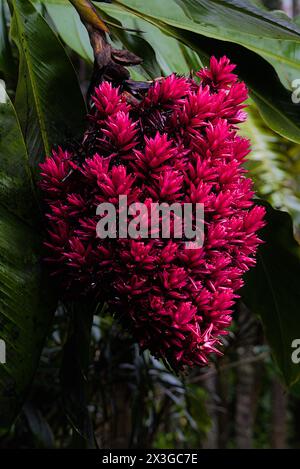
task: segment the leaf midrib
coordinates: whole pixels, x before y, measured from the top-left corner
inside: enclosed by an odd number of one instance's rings
[[[29,51],[30,49],[29,43],[26,39],[26,31],[22,24],[22,19],[16,4],[16,0],[13,0],[14,6],[14,16],[15,16],[20,35],[19,40],[20,46],[24,55],[26,59],[26,63],[28,72],[30,78],[31,86],[35,104],[37,115],[40,126],[40,130],[45,149],[46,154],[50,154],[50,144],[47,138],[47,127],[40,104],[39,96],[38,92],[38,88],[34,74],[31,56]],[[25,49],[22,42],[26,43],[27,47]]]
[[[15,123],[16,123],[19,134],[20,139],[23,149],[23,153],[22,151],[23,159],[24,169],[28,177],[32,194],[36,203],[36,206],[39,207],[39,201],[36,189],[36,187],[32,171],[30,165],[29,155],[21,127],[19,119],[14,106],[10,99],[5,90],[6,97],[7,101],[5,105],[10,106],[15,119]],[[2,203],[1,205],[6,211],[19,220],[28,227],[32,228],[31,224],[26,220],[23,216],[19,215],[14,211],[7,205]]]

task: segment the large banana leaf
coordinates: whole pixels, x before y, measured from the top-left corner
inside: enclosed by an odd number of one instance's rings
[[[7,25],[7,14],[8,12],[6,6],[7,6],[4,0],[0,0],[0,70],[5,76],[12,77],[14,70],[14,66],[11,48],[8,36]]]
[[[82,95],[71,63],[60,41],[45,20],[29,0],[12,0],[14,11],[12,23],[11,34],[18,47],[20,56],[19,73],[19,80],[16,95],[15,105],[24,135],[30,158],[30,162],[35,166],[41,159],[45,153],[49,154],[52,145],[57,142],[62,143],[76,136],[80,135],[84,122],[85,107]]]
[[[40,260],[41,243],[35,220],[37,208],[34,186],[29,167],[29,158],[16,113],[13,106],[4,90],[2,84],[1,95],[6,97],[0,104],[0,338],[6,342],[6,364],[0,365],[0,434],[8,428],[19,409],[32,378],[39,359],[41,349],[48,327],[54,307],[50,289],[46,286],[46,282]]]
[[[38,171],[38,163],[55,143],[60,144],[67,139],[77,135],[84,123],[85,106],[75,73],[60,41],[40,14],[29,0],[12,0],[13,14],[11,35],[18,47],[20,64],[15,108],[7,96],[1,83],[0,124],[0,338],[5,341],[7,350],[6,364],[0,366],[0,433],[7,430],[19,411],[33,378],[43,344],[56,304],[56,299],[51,287],[51,283],[41,259],[41,239],[43,235],[39,211],[39,197],[33,175]]]

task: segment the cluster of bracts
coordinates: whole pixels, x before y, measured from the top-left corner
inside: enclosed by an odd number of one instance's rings
[[[245,84],[238,81],[233,66],[225,56],[218,60],[212,56],[209,68],[202,69],[192,78],[179,77],[175,74],[155,81],[141,99],[128,102],[127,94],[105,81],[94,91],[92,111],[89,116],[97,151],[83,157],[76,152],[58,149],[41,165],[41,185],[46,199],[49,236],[46,244],[49,252],[48,260],[54,273],[59,276],[63,294],[69,297],[88,295],[108,303],[111,309],[132,332],[142,349],[148,348],[154,356],[164,358],[176,371],[186,366],[206,364],[210,353],[220,353],[221,337],[228,333],[234,303],[243,284],[242,276],[255,262],[255,254],[260,241],[257,232],[264,224],[264,208],[254,205],[252,182],[245,174],[243,163],[249,151],[249,142],[237,135],[238,125],[247,118],[244,110],[247,91]],[[96,232],[97,221],[96,208],[100,203],[107,202],[117,205],[120,195],[126,195],[128,203],[141,202],[147,205],[155,202],[204,204],[205,233],[203,246],[198,249],[187,249],[182,239],[154,238],[140,239],[98,239]]]

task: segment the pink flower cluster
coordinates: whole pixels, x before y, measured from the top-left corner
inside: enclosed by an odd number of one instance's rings
[[[247,89],[233,72],[234,67],[225,56],[219,60],[212,56],[209,69],[200,70],[195,79],[172,75],[154,82],[141,98],[128,102],[126,93],[104,81],[95,91],[89,129],[86,133],[82,147],[72,153],[58,148],[41,166],[41,184],[48,208],[49,237],[46,244],[49,251],[48,260],[59,277],[64,295],[71,297],[78,295],[89,295],[106,302],[131,331],[143,349],[147,348],[157,357],[162,357],[176,370],[187,366],[207,364],[210,353],[219,353],[220,337],[226,334],[231,321],[232,307],[243,284],[242,276],[255,262],[254,256],[260,241],[256,233],[263,225],[264,209],[253,204],[252,181],[246,177],[243,163],[249,151],[249,142],[237,135],[237,125],[245,120],[244,103],[247,97]],[[118,203],[119,195],[127,195],[129,205],[133,202],[204,203],[205,233],[203,248],[186,250],[184,241],[176,239],[99,239],[96,235],[96,207],[102,202]]]

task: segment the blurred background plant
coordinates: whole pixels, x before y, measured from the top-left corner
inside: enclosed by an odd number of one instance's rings
[[[199,448],[267,448],[300,447],[300,366],[291,362],[291,339],[300,337],[299,294],[300,266],[299,248],[293,236],[300,241],[300,107],[291,102],[292,81],[300,76],[300,57],[299,0],[231,1],[170,0],[162,1],[125,0],[93,3],[110,30],[109,40],[115,48],[125,48],[144,59],[141,65],[129,68],[134,80],[148,80],[174,72],[186,74],[207,64],[210,54],[227,54],[237,65],[237,71],[250,89],[249,118],[240,131],[252,140],[252,153],[247,165],[262,203],[268,204],[269,224],[264,233],[265,243],[256,269],[249,273],[241,301],[237,304],[229,336],[224,341],[224,356],[205,368],[196,368],[178,377],[162,363],[140,349],[101,305],[59,305],[40,264],[40,235],[42,231],[36,182],[37,165],[53,145],[79,139],[84,122],[86,96],[93,71],[93,53],[88,34],[75,9],[68,0],[0,0],[0,77],[6,85],[6,94],[0,105],[0,292],[0,332],[11,348],[7,367],[0,366],[0,448]]]

